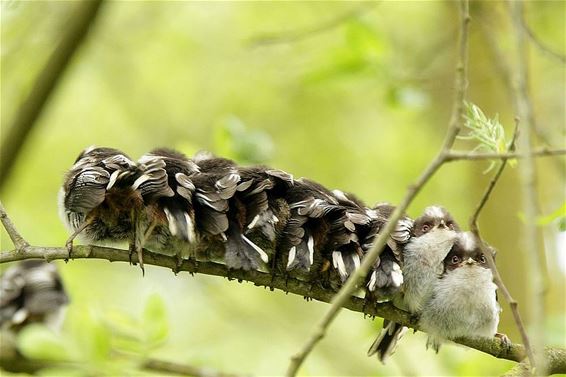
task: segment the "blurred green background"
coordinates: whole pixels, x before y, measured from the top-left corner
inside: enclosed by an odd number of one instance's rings
[[[93,29],[76,54],[26,142],[1,193],[1,200],[19,229],[32,244],[62,246],[68,236],[58,217],[57,194],[64,174],[81,150],[92,144],[120,148],[135,159],[156,146],[174,147],[190,155],[203,148],[245,163],[264,163],[319,182],[328,187],[356,193],[369,204],[386,201],[397,203],[440,148],[452,106],[458,13],[455,1],[358,3],[354,2],[117,2],[104,3]],[[298,297],[212,277],[187,275],[149,266],[143,279],[138,268],[105,262],[76,260],[66,264],[57,262],[73,301],[60,340],[48,339],[30,353],[59,348],[72,359],[83,361],[80,371],[111,375],[139,375],[135,361],[146,355],[233,372],[275,376],[284,373],[290,357],[328,306]],[[365,355],[382,322],[366,320],[358,313],[343,311],[300,372],[304,375],[495,375],[510,369],[515,364],[453,345],[445,345],[438,355],[426,350],[424,334],[407,334],[386,367]],[[38,75],[81,2],[1,2],[1,125],[3,137]],[[501,72],[501,64],[514,64],[514,36],[505,2],[472,2],[471,7],[470,66],[468,98],[492,118],[497,114],[509,135],[513,128],[514,109]],[[507,169],[479,221],[484,237],[499,250],[497,265],[528,323],[526,291],[530,280],[524,262],[518,167]],[[409,214],[417,216],[427,204],[444,204],[464,226],[493,173],[483,174],[489,162],[453,162],[442,167],[410,207]],[[530,44],[531,94],[539,132],[552,146],[565,147],[565,64]],[[540,227],[540,247],[546,258],[546,343],[565,346],[565,314],[566,232],[559,232],[559,218]],[[537,37],[552,49],[565,54],[565,2],[526,2],[526,21]],[[565,204],[564,158],[537,160],[539,213],[549,215]],[[114,354],[121,340],[114,326],[143,326],[155,316],[160,325],[154,338],[136,329],[130,358]],[[520,342],[506,302],[499,330]],[[471,151],[476,143],[459,140],[456,148]],[[2,230],[1,250],[11,250],[12,244]],[[494,44],[503,54],[503,61],[494,54]]]

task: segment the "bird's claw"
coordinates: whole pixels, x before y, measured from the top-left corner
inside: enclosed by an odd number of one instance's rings
[[[72,258],[73,246],[73,242],[72,240],[68,240],[65,245],[67,249],[68,255],[67,259],[65,259],[65,262],[69,262],[67,261]]]
[[[499,339],[502,345],[506,347],[509,347],[512,343],[510,339],[506,334],[501,333],[497,333],[496,332],[495,337]]]

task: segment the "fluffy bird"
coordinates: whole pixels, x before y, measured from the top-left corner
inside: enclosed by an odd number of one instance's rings
[[[425,209],[423,214],[415,220],[410,231],[410,237],[402,247],[403,279],[402,295],[397,295],[394,299],[395,304],[412,313],[418,315],[431,295],[433,286],[443,271],[443,261],[453,245],[459,230],[459,226],[447,210],[439,206],[430,206]],[[368,351],[369,356],[376,354],[379,360],[383,362],[394,352],[397,342],[408,329],[397,323],[384,320],[383,329]]]
[[[493,280],[492,272],[481,249],[480,242],[474,234],[470,232],[459,233],[453,245],[443,260],[442,264],[443,270],[441,274],[432,285],[429,299],[422,305],[420,321],[423,330],[429,334],[427,346],[432,346],[437,352],[442,341],[463,337],[471,337],[490,338],[497,335],[506,341],[506,336],[497,333],[500,309],[496,296],[497,287]],[[486,250],[493,253],[493,249],[487,247]]]
[[[134,186],[141,194],[147,215],[148,223],[144,238],[144,244],[148,249],[158,253],[177,257],[179,264],[192,255],[194,245],[198,240],[194,204],[196,188],[191,178],[200,171],[197,165],[183,154],[173,150],[164,148],[158,148],[142,156],[138,161],[139,168],[142,173],[136,181]],[[164,175],[164,179],[151,179],[156,174],[155,170]]]
[[[69,300],[55,265],[41,260],[27,260],[7,269],[0,279],[0,326],[2,330],[17,331],[27,324],[34,323],[42,323],[54,329],[58,327],[61,321],[64,307],[68,304]]]
[[[143,272],[143,259],[142,254],[143,240],[147,225],[147,215],[143,200],[143,193],[146,188],[167,179],[163,166],[155,166],[142,175],[137,165],[125,154],[117,149],[101,147],[89,147],[80,154],[72,167],[65,175],[64,182],[59,194],[59,207],[60,217],[72,234],[66,244],[71,257],[73,241],[77,236],[84,241],[93,243],[104,242],[117,242],[128,241],[130,248],[130,254],[136,253]],[[173,195],[168,190],[164,195]]]

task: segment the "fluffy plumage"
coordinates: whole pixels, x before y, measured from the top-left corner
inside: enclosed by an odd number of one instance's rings
[[[4,273],[0,279],[0,326],[3,330],[8,329],[17,331],[24,326],[31,323],[42,323],[54,329],[59,326],[63,309],[69,300],[55,265],[39,260],[27,260],[9,268]]]
[[[493,280],[493,276],[482,253],[477,239],[471,232],[459,233],[452,248],[442,262],[443,270],[442,275],[432,283],[430,298],[423,304],[420,323],[424,330],[429,333],[429,340],[426,345],[431,345],[437,352],[442,340],[463,337],[485,337],[490,338],[496,335],[500,309],[496,297],[496,286]]]
[[[91,243],[104,242],[116,242],[127,241],[130,245],[130,253],[136,252],[143,271],[142,247],[145,216],[145,210],[141,192],[138,188],[137,180],[142,175],[136,164],[126,155],[117,149],[101,147],[89,147],[80,154],[71,169],[66,173],[63,185],[59,194],[59,201],[60,217],[72,233],[67,242],[67,246],[71,255],[73,239],[77,236],[84,241]],[[156,179],[163,179],[167,176],[161,171],[156,175]]]
[[[392,251],[397,249],[397,253],[387,253],[381,257],[383,267],[373,274],[382,275],[388,265],[399,263],[402,267],[402,273],[403,293],[402,298],[397,290],[393,295],[397,305],[401,305],[412,313],[419,314],[423,306],[431,296],[432,286],[443,272],[443,260],[452,247],[459,229],[449,212],[439,206],[430,206],[425,209],[424,213],[411,224],[407,221],[399,226],[397,231],[391,236],[397,238],[396,242],[390,246]],[[403,326],[388,323],[379,336],[368,351],[369,355],[376,353],[379,358],[383,363],[395,348],[397,342],[406,330]],[[384,208],[388,212],[392,212],[392,208]],[[382,278],[381,282],[387,282],[386,278]]]

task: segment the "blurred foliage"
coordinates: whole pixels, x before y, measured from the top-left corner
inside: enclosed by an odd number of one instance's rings
[[[204,148],[244,163],[265,163],[315,180],[328,187],[353,192],[370,204],[386,201],[397,203],[440,148],[452,104],[458,6],[453,2],[380,2],[317,32],[316,25],[328,24],[361,3],[345,2],[122,2],[106,2],[88,39],[78,52],[23,148],[12,175],[0,195],[14,222],[32,244],[63,245],[67,235],[58,219],[57,194],[64,173],[82,149],[93,144],[117,147],[136,158],[156,146],[175,147],[190,155]],[[192,277],[149,266],[143,279],[138,269],[122,264],[79,260],[59,265],[73,301],[60,339],[40,330],[20,340],[27,351],[68,356],[87,370],[121,375],[137,373],[135,360],[145,355],[239,373],[278,375],[286,369],[288,360],[328,305],[207,276]],[[426,350],[424,334],[407,334],[387,366],[364,356],[381,324],[345,310],[302,368],[302,375],[499,375],[514,364],[450,344],[443,347],[438,355]],[[2,136],[80,2],[1,2],[1,120]],[[500,125],[512,125],[515,114],[488,37],[501,48],[509,66],[514,67],[513,33],[505,2],[473,2],[470,47],[469,100],[486,114],[499,114]],[[484,236],[498,251],[499,270],[522,310],[527,307],[528,271],[522,260],[523,246],[518,169],[506,169],[479,221]],[[418,196],[408,212],[415,217],[425,206],[438,203],[447,207],[461,224],[465,224],[490,179],[482,162],[453,162],[443,167]],[[553,145],[564,147],[566,132],[564,66],[532,47],[530,51],[530,90],[539,129]],[[566,239],[552,221],[541,225],[541,242],[547,262],[546,343],[565,346],[565,307]],[[542,1],[526,3],[526,21],[544,43],[563,54],[565,21],[563,2]],[[564,159],[537,159],[540,214],[549,214],[564,204]],[[500,329],[516,341],[520,340],[505,302]],[[296,30],[312,30],[292,40],[258,43],[264,35],[287,34]],[[457,149],[469,151],[477,146],[477,140],[458,140]],[[3,251],[12,247],[3,230],[0,244]],[[503,139],[495,138],[494,148],[504,148]],[[156,320],[167,313],[170,321]],[[157,291],[162,299],[149,298]]]
[[[92,304],[85,307],[73,304],[67,314],[65,330],[61,333],[57,333],[39,324],[28,326],[18,336],[18,348],[25,358],[54,362],[54,367],[41,371],[41,375],[55,375],[59,376],[76,375],[124,375],[141,365],[148,354],[163,345],[167,338],[169,325],[163,300],[155,293],[148,298],[142,314],[136,318],[129,313],[118,311],[102,312],[93,310]]]

